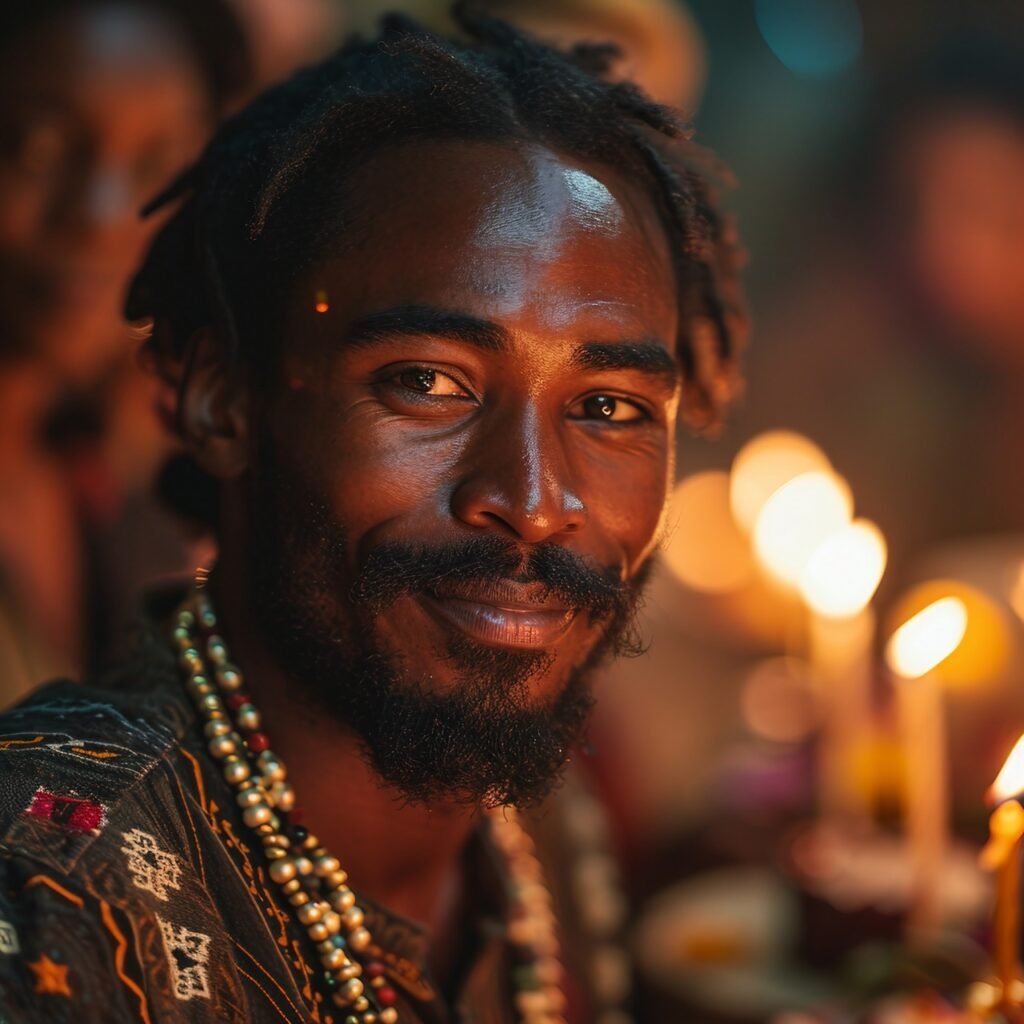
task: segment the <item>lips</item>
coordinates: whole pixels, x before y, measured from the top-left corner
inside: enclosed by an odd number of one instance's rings
[[[566,633],[576,617],[577,611],[548,596],[542,584],[523,584],[504,580],[495,582],[449,585],[423,596],[423,604],[433,616],[449,626],[453,626],[475,639],[487,644],[525,649],[542,649],[550,647]]]

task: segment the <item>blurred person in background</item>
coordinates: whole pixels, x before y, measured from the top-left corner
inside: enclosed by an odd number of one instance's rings
[[[11,0],[0,8],[0,424],[0,704],[7,704],[45,676],[80,671],[102,637],[103,571],[93,556],[97,532],[117,521],[126,498],[143,490],[169,449],[154,414],[155,386],[134,367],[137,346],[121,316],[124,291],[158,222],[139,218],[142,205],[194,158],[245,76],[244,40],[236,19],[219,0]]]
[[[1009,31],[1001,37],[969,32],[915,62],[908,61],[876,90],[867,112],[868,130],[852,137],[828,203],[808,220],[800,245],[807,254],[792,284],[762,306],[758,332],[765,342],[753,356],[750,375],[776,373],[778,387],[753,393],[732,433],[739,440],[766,428],[785,426],[805,432],[822,444],[849,479],[865,515],[877,519],[890,542],[889,586],[903,586],[914,563],[938,542],[969,534],[1024,527],[1024,480],[1019,473],[1021,400],[1024,386],[1024,43]]]
[[[697,24],[684,4],[673,0],[483,0],[477,6],[550,44],[565,48],[581,42],[612,42],[621,50],[621,57],[615,61],[613,76],[637,83],[648,95],[691,116],[700,102],[706,75],[705,43]],[[385,10],[400,10],[443,32],[454,29],[448,0],[348,0],[345,18],[353,29],[369,31]]]

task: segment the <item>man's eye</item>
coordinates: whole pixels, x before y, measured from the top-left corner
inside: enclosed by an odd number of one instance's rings
[[[649,418],[647,414],[636,404],[627,400],[607,395],[592,395],[576,403],[570,410],[570,418],[574,419],[603,421],[617,423],[638,422]]]
[[[397,375],[398,382],[404,387],[421,394],[436,397],[469,397],[467,391],[448,375],[428,368],[414,368],[405,370]]]

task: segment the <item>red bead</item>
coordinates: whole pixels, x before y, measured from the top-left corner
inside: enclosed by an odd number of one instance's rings
[[[368,979],[372,980],[376,978],[381,977],[385,974],[385,968],[382,963],[374,961],[366,965],[365,970],[365,974]]]
[[[246,742],[250,750],[257,753],[263,752],[269,748],[270,744],[268,737],[264,734],[260,732],[253,732],[246,738]]]
[[[225,702],[230,709],[236,711],[244,705],[251,702],[248,695],[240,692],[231,694],[227,697]]]
[[[396,1001],[397,995],[394,989],[390,987],[382,987],[375,990],[376,999],[382,1007],[391,1007]]]

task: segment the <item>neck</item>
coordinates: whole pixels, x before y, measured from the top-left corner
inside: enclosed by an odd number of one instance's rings
[[[296,694],[296,681],[274,662],[252,619],[241,574],[221,557],[213,595],[228,645],[246,680],[245,686],[259,710],[274,751],[284,760],[304,822],[342,863],[357,893],[425,926],[436,940],[450,930],[457,906],[460,856],[470,836],[478,811],[460,804],[414,805],[405,802],[402,794],[387,785],[365,760],[358,737],[339,722],[321,713]]]

